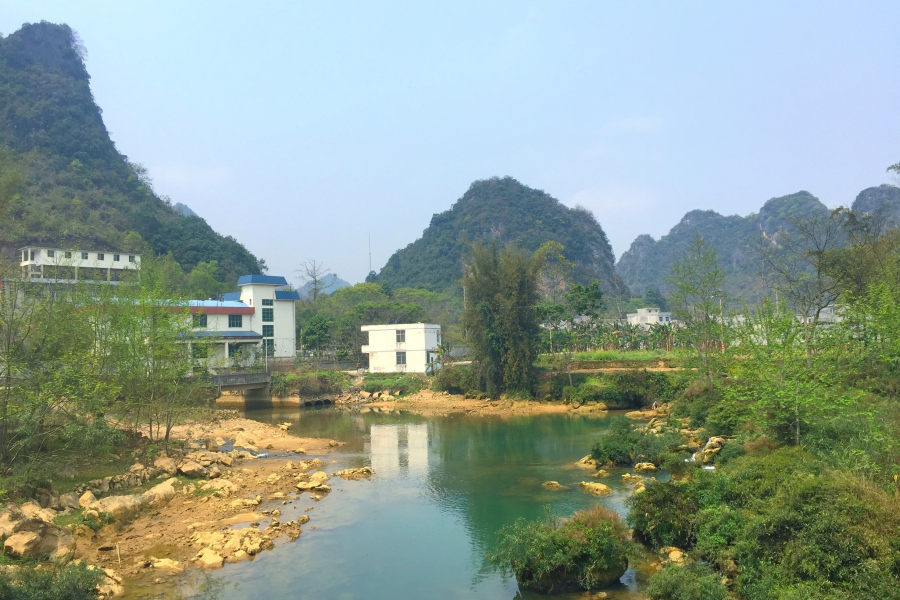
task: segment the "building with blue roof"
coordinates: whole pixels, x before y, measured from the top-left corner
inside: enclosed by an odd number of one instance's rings
[[[286,288],[288,284],[284,277],[263,275],[244,275],[237,280],[240,291],[223,294],[219,300],[190,300],[190,311],[193,317],[195,330],[194,338],[211,342],[207,355],[211,367],[227,364],[239,356],[247,360],[259,355],[275,358],[293,358],[297,349],[295,303],[300,300],[298,292]]]

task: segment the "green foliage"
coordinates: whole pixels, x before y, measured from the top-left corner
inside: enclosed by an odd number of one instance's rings
[[[466,365],[454,365],[442,368],[438,373],[433,384],[433,389],[440,391],[446,391],[453,394],[463,394],[478,387],[470,366]]]
[[[499,531],[496,551],[489,555],[489,560],[496,566],[504,570],[512,570],[521,585],[544,592],[558,592],[579,589],[594,589],[607,586],[616,581],[627,568],[629,555],[633,552],[627,540],[627,531],[617,514],[598,505],[578,513],[571,518],[562,520],[551,517],[541,522],[530,522],[520,519],[512,526],[507,526]]]
[[[370,373],[365,376],[361,387],[368,392],[385,391],[390,391],[393,396],[403,396],[420,391],[422,389],[428,387],[429,379],[425,376],[414,374],[392,373]]]
[[[90,600],[98,597],[97,588],[103,581],[104,575],[102,569],[92,568],[85,563],[72,562],[64,565],[53,563],[44,563],[40,565],[22,563],[8,570],[0,570],[0,598],[11,600]]]
[[[74,32],[67,26],[44,22],[29,24],[0,40],[0,105],[7,107],[0,115],[0,145],[11,170],[0,169],[0,204],[8,200],[8,212],[0,232],[0,246],[12,248],[49,241],[64,247],[129,251],[128,232],[136,232],[155,254],[170,254],[189,271],[202,261],[218,261],[219,281],[233,282],[241,274],[261,272],[265,265],[234,239],[216,234],[202,218],[182,216],[154,192],[151,181],[142,165],[131,163],[117,151],[103,123],[100,108],[94,103],[84,62]]]
[[[630,497],[628,501],[629,511],[627,522],[634,529],[636,537],[657,549],[668,546],[673,546],[684,549],[693,545],[695,538],[695,514],[700,506],[695,482],[660,482],[656,480],[649,480],[644,491]]]
[[[709,566],[696,563],[689,563],[682,566],[671,564],[651,577],[646,592],[650,600],[727,600],[729,596],[727,588],[720,581],[721,577],[716,574]]]
[[[511,245],[501,250],[496,245],[486,246],[474,243],[471,247],[471,261],[466,269],[463,282],[466,289],[466,301],[462,322],[468,333],[467,341],[471,349],[474,374],[480,390],[495,398],[504,392],[529,397],[536,380],[533,363],[536,357],[539,331],[535,307],[539,298],[537,284],[542,265],[542,256],[532,255]]]
[[[350,382],[350,377],[342,371],[302,371],[285,373],[277,372],[272,374],[272,380],[270,388],[271,394],[278,397],[295,396],[315,396],[323,394],[334,394],[340,392],[342,388],[348,386]]]
[[[627,291],[615,270],[613,253],[605,234],[591,213],[582,208],[569,209],[542,191],[532,189],[509,177],[475,181],[466,193],[447,211],[435,215],[420,239],[393,254],[373,281],[388,282],[394,287],[424,288],[439,292],[455,287],[460,277],[460,267],[468,253],[466,242],[496,243],[501,247],[507,244],[521,244],[525,251],[532,253],[547,241],[555,241],[565,247],[565,259],[574,263],[573,277],[579,284],[600,278],[605,293],[617,296],[627,295]]]
[[[616,417],[610,424],[609,430],[594,445],[591,453],[593,458],[600,463],[611,462],[618,464],[626,464],[640,462],[649,462],[660,464],[662,457],[671,452],[683,443],[681,435],[673,431],[665,431],[661,433],[653,433],[644,428],[635,427],[631,421],[625,417]]]

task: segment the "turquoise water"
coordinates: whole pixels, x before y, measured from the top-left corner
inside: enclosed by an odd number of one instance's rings
[[[631,491],[619,482],[620,469],[604,481],[615,493],[599,499],[578,490],[578,482],[591,479],[588,471],[574,466],[608,425],[610,416],[598,418],[552,415],[506,418],[452,416],[428,418],[407,414],[350,414],[336,409],[251,411],[246,416],[265,422],[294,422],[290,433],[303,437],[328,437],[348,443],[325,457],[328,473],[350,467],[373,465],[377,474],[369,481],[330,480],[333,491],[318,504],[304,494],[298,502],[282,507],[279,502],[261,508],[282,508],[282,522],[297,517],[309,506],[315,506],[299,540],[260,555],[251,563],[230,564],[216,574],[215,597],[225,600],[254,597],[270,600],[305,598],[360,600],[419,598],[450,599],[465,598],[488,599],[536,598],[542,595],[519,591],[516,581],[493,570],[483,557],[494,544],[497,529],[520,518],[542,518],[548,510],[563,517],[598,502],[625,515],[624,501]],[[611,598],[641,598],[642,576],[630,568],[620,585],[608,591]],[[550,479],[572,488],[564,491],[545,491],[540,485]]]

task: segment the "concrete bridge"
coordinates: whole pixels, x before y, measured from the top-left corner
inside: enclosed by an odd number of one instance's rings
[[[211,376],[210,383],[217,388],[219,395],[224,391],[236,391],[259,390],[256,393],[268,394],[271,383],[271,374],[267,372],[261,373],[238,373],[224,374]]]

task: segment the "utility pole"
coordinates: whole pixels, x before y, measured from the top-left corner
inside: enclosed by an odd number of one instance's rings
[[[368,244],[369,266],[369,273],[373,272],[372,271],[372,267],[371,248],[371,234],[369,234],[368,237]]]

